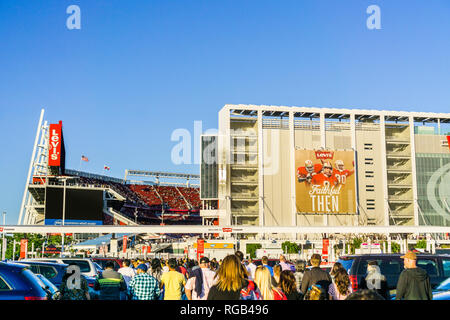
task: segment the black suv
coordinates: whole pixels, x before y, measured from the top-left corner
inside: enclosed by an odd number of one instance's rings
[[[395,290],[401,272],[404,270],[403,259],[401,259],[402,254],[367,254],[363,255],[351,255],[341,256],[338,261],[342,264],[349,274],[354,292],[358,289],[359,282],[361,281],[362,277],[366,275],[368,261],[377,261],[380,268],[381,273],[386,276],[389,290]],[[432,288],[437,287],[441,282],[450,277],[450,255],[441,255],[421,253],[417,253],[417,266],[427,271]]]

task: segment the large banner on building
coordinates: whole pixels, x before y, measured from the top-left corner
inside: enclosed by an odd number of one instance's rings
[[[62,134],[62,128],[60,124],[50,124],[49,129],[49,144],[48,153],[49,151],[48,160],[48,165],[51,166],[60,166],[61,164],[61,156]]]
[[[355,161],[355,151],[342,151],[304,150],[296,150],[295,155],[296,173],[296,207],[298,213],[327,214],[357,214],[356,204]]]

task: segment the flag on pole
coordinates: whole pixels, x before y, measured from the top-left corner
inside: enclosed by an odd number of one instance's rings
[[[88,162],[89,161],[88,158],[83,155],[82,154],[81,160],[84,161]]]
[[[104,170],[110,170],[110,167],[105,165],[104,166]]]

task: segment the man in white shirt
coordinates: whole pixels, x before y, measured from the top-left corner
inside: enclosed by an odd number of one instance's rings
[[[199,268],[192,271],[194,275],[190,278],[188,280],[185,286],[185,291],[186,295],[189,300],[207,300],[208,294],[210,289],[215,282],[214,275],[215,277],[215,272],[209,269],[209,265],[210,261],[207,257],[202,257],[200,260]],[[201,290],[197,289],[196,291],[197,284],[199,287],[201,284]],[[199,278],[201,273],[201,278],[197,279],[198,276]]]
[[[250,256],[248,260],[248,265],[246,267],[249,277],[249,280],[254,280],[255,272],[257,267],[253,262],[253,260]]]
[[[130,260],[126,259],[127,260],[124,260],[122,264],[123,266],[118,271],[123,277],[127,285],[127,287],[132,278],[136,275],[136,271],[132,268],[130,266],[131,263]]]

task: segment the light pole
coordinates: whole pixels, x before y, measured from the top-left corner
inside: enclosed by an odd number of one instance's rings
[[[65,210],[66,192],[66,183],[67,179],[65,178],[62,180],[64,181],[63,192],[63,204],[62,221],[62,226],[64,226],[65,220]],[[61,254],[60,252],[61,257],[63,256],[64,248],[64,241],[65,235],[66,234],[62,233],[62,239]]]

